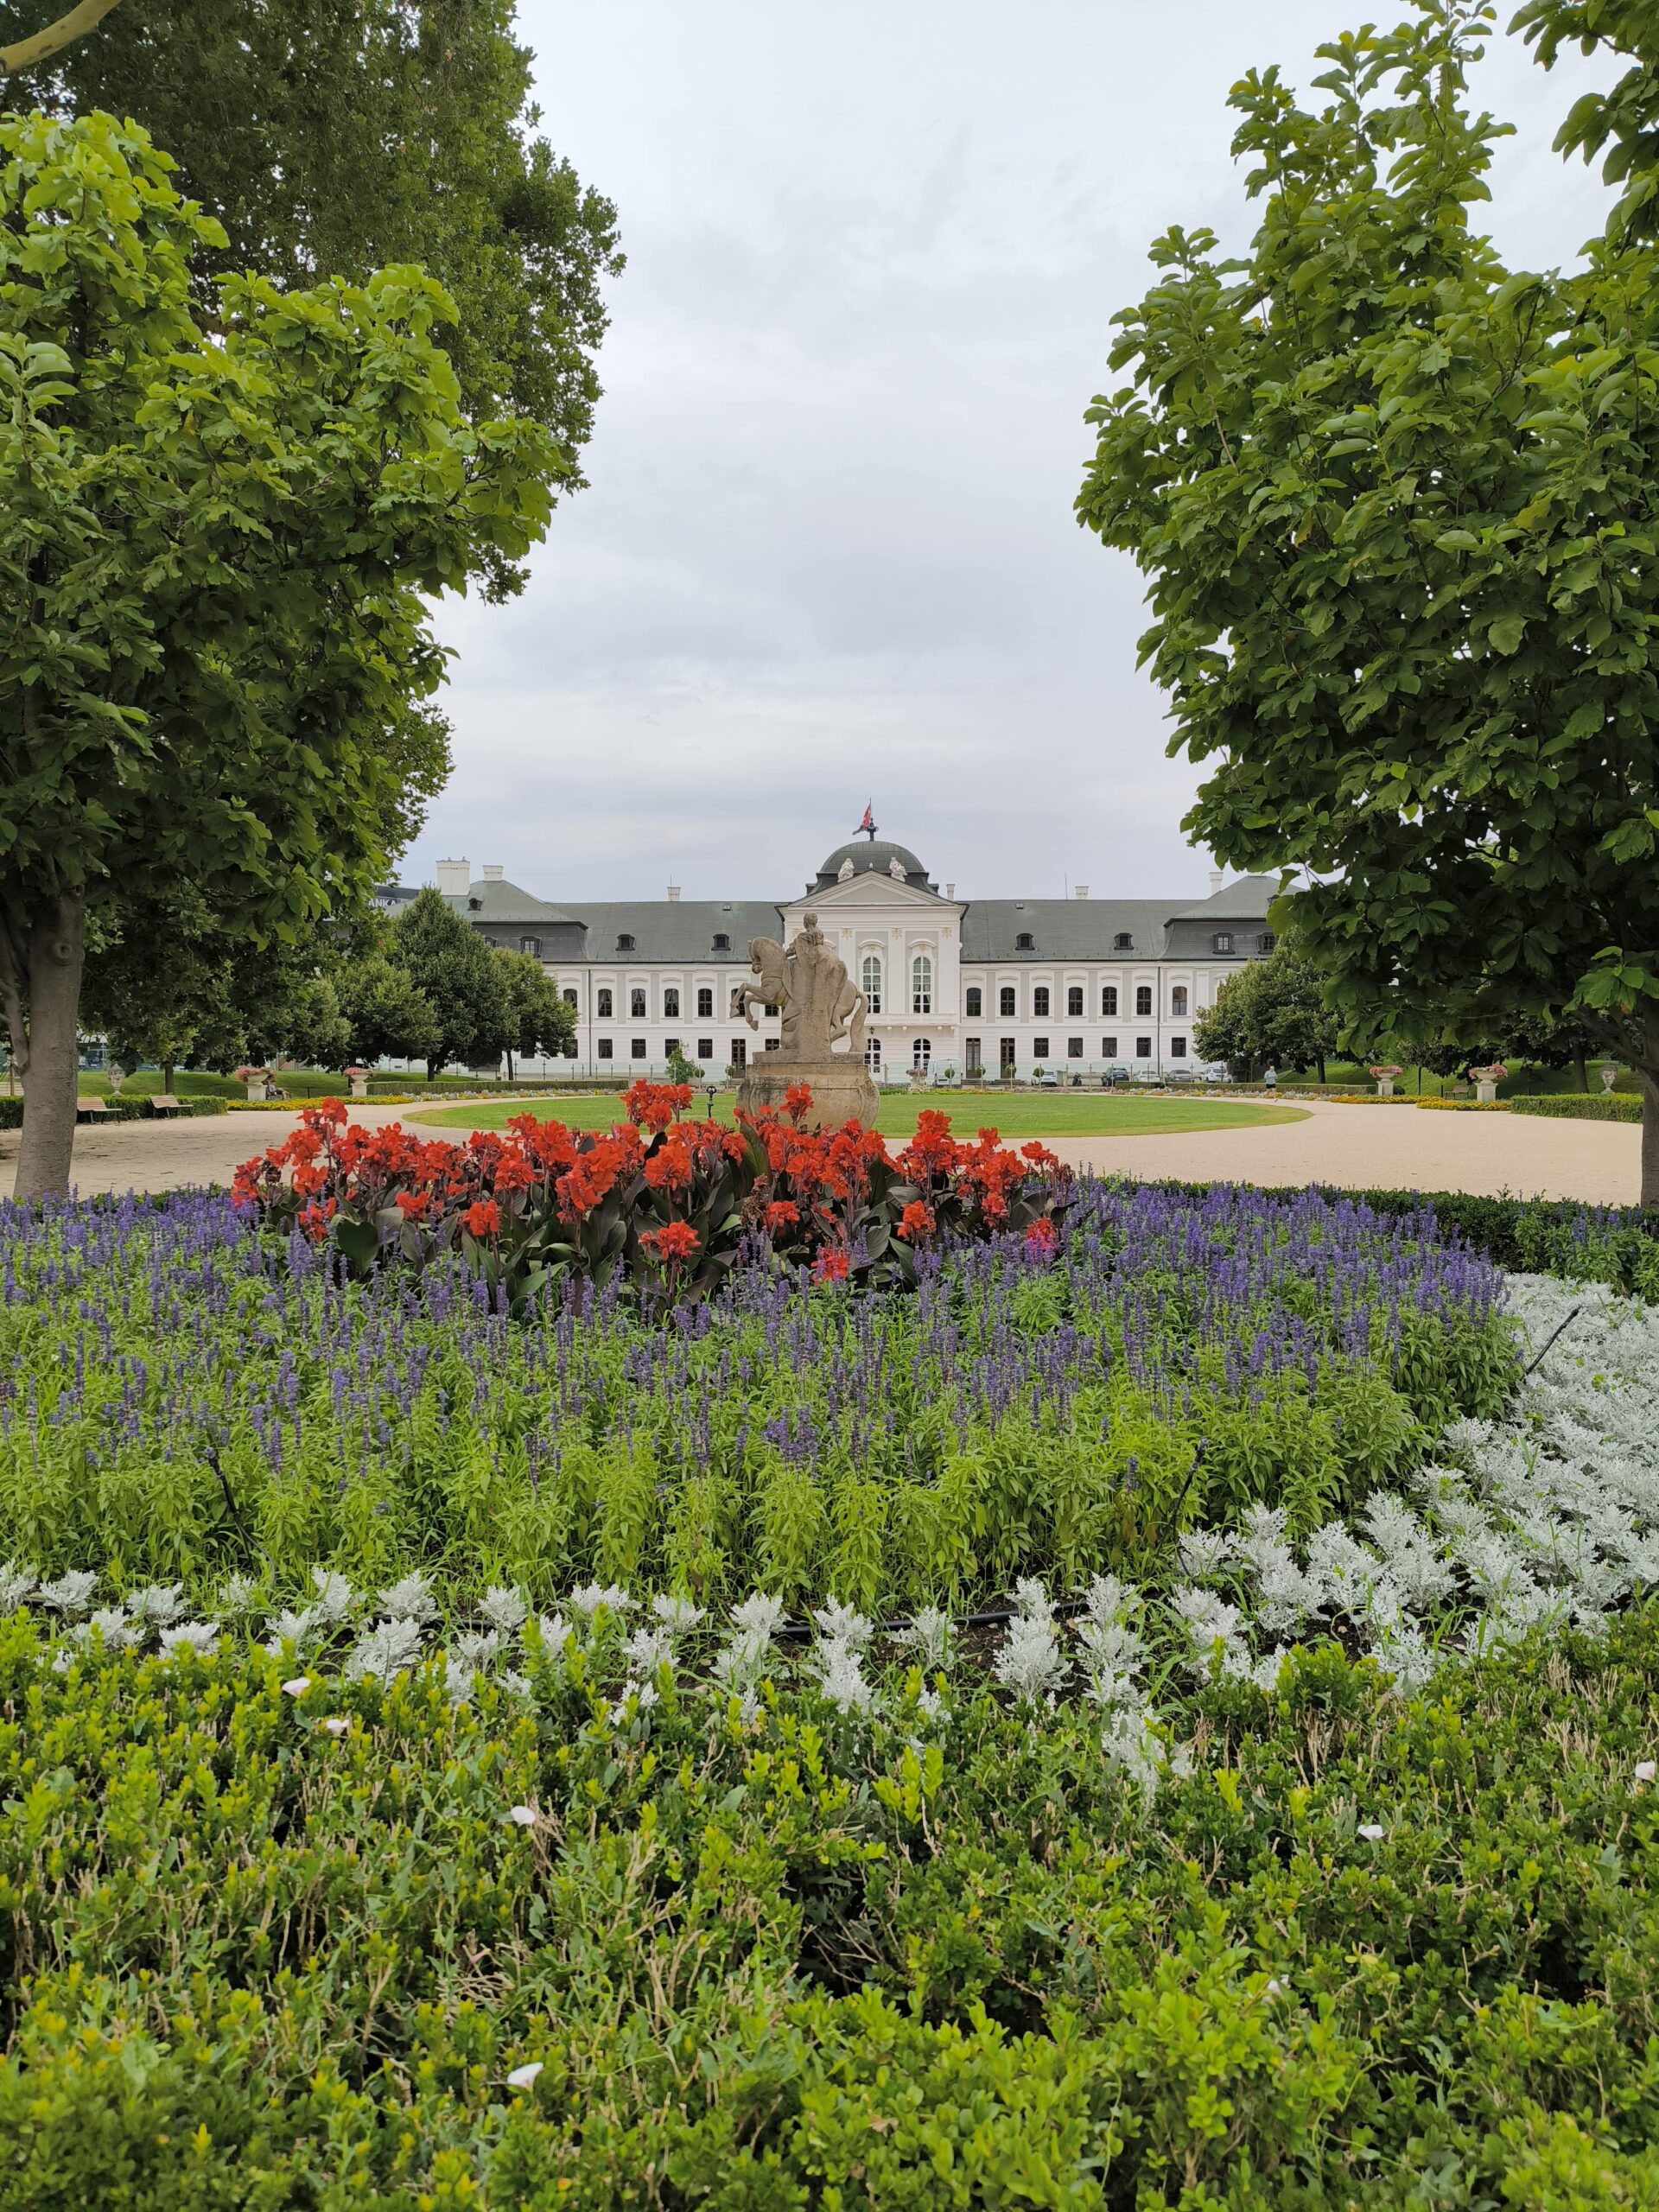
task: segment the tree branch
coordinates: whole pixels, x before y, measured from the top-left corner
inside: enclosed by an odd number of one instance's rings
[[[0,78],[34,66],[87,33],[118,3],[118,0],[79,0],[79,4],[41,31],[10,46],[0,48]]]

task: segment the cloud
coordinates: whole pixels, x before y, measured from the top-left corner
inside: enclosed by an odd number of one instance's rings
[[[1170,221],[1208,225],[1242,244],[1251,219],[1228,149],[1227,88],[1246,67],[1279,59],[1306,86],[1314,45],[1339,25],[1326,0],[1198,0],[1160,11],[1108,0],[1031,0],[1019,11],[973,0],[780,9],[759,0],[616,0],[575,20],[536,0],[521,7],[552,143],[617,201],[630,268],[616,285],[588,490],[561,509],[519,601],[446,607],[457,770],[404,872],[418,880],[441,854],[465,852],[553,899],[657,894],[671,877],[691,895],[787,895],[875,798],[879,820],[968,896],[1053,893],[1081,876],[1097,894],[1200,893],[1206,864],[1179,831],[1196,775],[1165,756],[1164,702],[1135,664],[1145,611],[1133,565],[1077,530],[1071,509],[1090,444],[1082,410],[1109,378],[1113,314],[1147,289],[1146,245]],[[1596,186],[1547,150],[1583,70],[1545,78],[1511,42],[1486,64],[1481,95],[1525,124],[1495,170],[1496,227],[1517,258],[1563,259],[1598,219]]]

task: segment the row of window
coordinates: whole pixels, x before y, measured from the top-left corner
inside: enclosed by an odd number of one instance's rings
[[[926,1015],[932,1012],[932,965],[924,955],[912,962],[912,1013]],[[874,955],[863,963],[862,987],[871,1014],[882,1013],[880,963]],[[1037,986],[1032,992],[1032,1018],[1046,1019],[1052,1014],[1051,991],[1047,986]],[[1185,1018],[1189,1013],[1188,987],[1178,984],[1170,989],[1168,1011],[1172,1017]],[[648,993],[645,988],[632,988],[628,993],[631,1018],[648,1020]],[[682,1012],[680,989],[667,986],[663,992],[662,1018],[678,1019]],[[1116,985],[1102,987],[1100,1012],[1104,1018],[1115,1018],[1119,1014],[1119,992]],[[984,1012],[982,988],[971,985],[965,992],[965,1017],[980,1019]],[[614,1019],[614,992],[603,986],[596,993],[596,1019]],[[1084,991],[1079,985],[1067,988],[1065,1013],[1074,1019],[1084,1014]],[[999,990],[999,1013],[1005,1019],[1017,1014],[1017,989],[1010,985]],[[1154,1014],[1152,986],[1136,986],[1135,1012],[1144,1018]],[[701,988],[696,993],[696,1014],[703,1019],[715,1013],[713,988]],[[575,988],[566,988],[562,995],[573,1008],[579,1002]]]
[[[1032,992],[1032,1018],[1046,1020],[1052,1013],[1051,993],[1047,986],[1036,986]],[[1169,1014],[1175,1017],[1185,1017],[1189,1012],[1189,994],[1186,985],[1175,985],[1170,990]],[[1119,1012],[1119,990],[1116,985],[1102,986],[1100,1012],[1104,1018],[1116,1018]],[[1135,1012],[1140,1016],[1151,1016],[1154,1011],[1154,989],[1150,985],[1136,986]],[[1084,1014],[1084,991],[1082,986],[1067,987],[1065,1013],[1074,1019]],[[999,1014],[1004,1018],[1014,1018],[1017,1013],[1017,989],[1007,985],[999,991]],[[983,1015],[982,993],[979,987],[971,986],[965,992],[965,1014],[969,1019]]]
[[[863,960],[861,985],[873,1011],[880,1011],[882,986],[880,956],[870,955]],[[931,962],[926,956],[918,956],[912,963],[912,1001],[926,996],[931,1005]],[[1230,955],[1235,951],[1235,933],[1219,931],[1211,936],[1211,948],[1216,954]],[[521,936],[518,950],[538,958],[542,957],[542,939],[537,936]],[[1114,952],[1133,952],[1133,935],[1121,931],[1114,937]],[[1256,937],[1256,950],[1262,954],[1271,952],[1276,941],[1274,932],[1262,932]],[[635,938],[628,933],[618,936],[616,949],[620,955],[635,950]],[[728,933],[715,933],[711,949],[716,952],[730,951],[730,941]],[[1031,932],[1020,932],[1015,938],[1016,950],[1029,951],[1035,948]],[[930,1007],[916,1003],[914,1011],[930,1011]],[[918,973],[925,969],[925,978]]]
[[[964,1039],[965,1070],[969,1076],[983,1071],[982,1040],[975,1036]],[[999,1062],[1003,1074],[1013,1072],[1018,1058],[1016,1039],[1004,1038],[999,1040]],[[1135,1039],[1135,1058],[1149,1061],[1154,1056],[1154,1039],[1142,1034]],[[1039,1065],[1051,1058],[1050,1039],[1040,1036],[1033,1041],[1032,1060]],[[1119,1038],[1108,1034],[1101,1039],[1101,1058],[1116,1061],[1119,1057]],[[1169,1039],[1167,1048],[1169,1058],[1178,1059],[1188,1057],[1188,1041],[1184,1036]],[[1065,1057],[1073,1059],[1084,1058],[1084,1038],[1073,1035],[1065,1040]],[[916,1063],[927,1065],[927,1052],[922,1048]],[[925,1047],[925,1039],[918,1041],[918,1049]]]

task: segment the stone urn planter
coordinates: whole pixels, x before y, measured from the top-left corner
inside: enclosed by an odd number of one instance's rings
[[[245,1066],[236,1070],[236,1078],[244,1083],[248,1101],[257,1103],[261,1102],[266,1097],[270,1071],[263,1067]]]
[[[912,1065],[908,1071],[910,1089],[913,1092],[921,1092],[928,1087],[929,1071],[925,1065]]]
[[[1496,1103],[1497,1083],[1508,1074],[1507,1065],[1501,1064],[1495,1064],[1489,1066],[1474,1068],[1470,1071],[1476,1083],[1477,1103]]]
[[[350,1084],[350,1095],[354,1099],[367,1099],[369,1093],[368,1086],[371,1070],[365,1067],[352,1066],[343,1071]]]
[[[1605,1095],[1611,1095],[1618,1071],[1616,1063],[1610,1060],[1602,1064],[1599,1071]]]
[[[1394,1096],[1395,1079],[1404,1071],[1399,1065],[1371,1066],[1369,1071],[1377,1083],[1377,1096],[1385,1099]]]

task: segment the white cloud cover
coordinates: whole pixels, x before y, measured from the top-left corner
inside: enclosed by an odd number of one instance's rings
[[[1193,772],[1164,757],[1163,702],[1135,664],[1144,614],[1136,571],[1076,527],[1071,507],[1090,445],[1082,410],[1109,378],[1111,316],[1147,288],[1147,244],[1174,220],[1243,245],[1251,219],[1229,147],[1228,88],[1247,68],[1275,61],[1306,88],[1315,45],[1363,14],[1319,0],[1198,0],[1153,10],[1128,0],[884,0],[779,9],[773,0],[615,0],[581,13],[520,0],[550,140],[617,203],[629,268],[615,285],[588,488],[560,510],[519,601],[446,607],[457,767],[403,874],[428,880],[437,857],[465,854],[556,901],[626,896],[788,895],[874,797],[879,822],[966,895],[1058,895],[1081,879],[1098,895],[1202,895],[1206,862],[1179,834]],[[1586,66],[1545,73],[1503,39],[1479,72],[1478,96],[1521,127],[1499,156],[1491,224],[1511,257],[1536,265],[1567,260],[1599,218],[1600,186],[1548,149]]]

